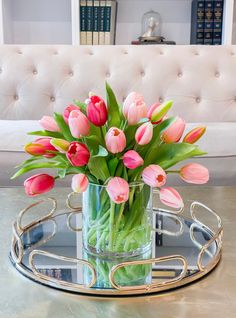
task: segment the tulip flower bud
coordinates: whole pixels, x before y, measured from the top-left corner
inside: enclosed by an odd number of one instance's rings
[[[114,154],[122,152],[126,146],[126,139],[125,135],[123,131],[115,127],[111,127],[113,128],[110,128],[105,137],[106,146],[109,152],[113,153]]]
[[[123,162],[126,167],[130,169],[134,169],[138,167],[143,165],[144,161],[142,157],[135,151],[134,150],[130,150],[126,152],[123,157]]]
[[[50,116],[44,116],[40,119],[42,120],[39,120],[39,124],[43,127],[44,130],[55,132],[60,132],[60,129],[57,124],[54,118]]]
[[[160,105],[156,104],[153,105],[149,112],[149,118],[151,118],[152,123],[157,123],[161,120],[163,119],[163,118],[167,113],[172,106],[173,102],[173,101],[170,100]],[[155,107],[153,106],[156,105]]]
[[[123,107],[123,112],[124,116],[127,120],[129,125],[136,125],[141,119],[146,117],[147,115],[147,108],[144,102],[143,96],[135,92],[131,92],[127,97],[124,102]]]
[[[54,186],[55,181],[53,177],[47,174],[39,174],[32,176],[24,181],[24,185],[26,194],[30,196],[34,196],[50,191]]]
[[[135,139],[138,144],[140,145],[144,145],[148,144],[151,140],[153,136],[153,127],[152,123],[148,122],[143,124],[137,129],[135,136]]]
[[[178,209],[183,207],[184,206],[183,201],[178,191],[173,188],[169,187],[165,188],[160,189],[160,201],[164,204],[171,207]]]
[[[208,182],[209,178],[209,172],[207,168],[199,164],[195,163],[191,163],[186,165],[180,169],[180,176],[184,181],[188,183],[199,184],[204,184]]]
[[[165,172],[160,166],[152,164],[145,168],[142,173],[142,178],[145,183],[152,187],[159,187],[163,186],[166,182],[166,179],[167,177]]]
[[[178,142],[181,138],[183,134],[185,127],[185,121],[182,119],[178,117],[177,117],[175,121],[163,132],[162,136],[162,140],[166,143],[174,143]]]
[[[83,192],[87,189],[88,185],[89,184],[88,179],[86,175],[82,173],[78,174],[77,174],[72,177],[72,182],[71,186],[73,191],[79,193]]]
[[[89,160],[90,156],[89,150],[85,144],[77,142],[71,142],[67,152],[66,154],[67,158],[73,166],[83,166],[87,164]]]
[[[200,139],[205,132],[206,131],[206,127],[200,126],[202,127],[197,127],[192,130],[187,134],[186,135],[183,140],[183,142],[191,144],[193,144]]]
[[[127,181],[122,178],[118,177],[113,177],[115,178],[111,178],[109,182],[108,181],[107,190],[108,194],[112,201],[118,204],[125,202],[129,199],[129,186],[127,182]]]
[[[62,153],[66,153],[70,145],[71,144],[67,141],[63,139],[52,138],[50,142],[52,146],[54,146],[56,150],[57,150]]]
[[[87,105],[87,115],[90,122],[96,126],[103,126],[106,122],[108,118],[108,113],[106,105],[103,99],[95,95],[93,95],[86,101]]]
[[[35,156],[39,156],[41,155],[47,158],[51,158],[57,155],[50,152],[57,152],[57,150],[51,143],[51,138],[44,137],[46,138],[40,138],[36,139],[33,143],[30,143],[25,146],[24,150],[31,155]]]
[[[81,109],[77,106],[70,104],[72,105],[67,106],[64,110],[63,115],[64,120],[68,125],[68,121],[70,113],[74,110],[79,110]]]
[[[79,138],[82,136],[87,136],[89,133],[90,129],[90,125],[89,121],[85,115],[79,110],[74,110],[70,112],[70,113],[68,121],[70,130],[73,137],[78,138]]]

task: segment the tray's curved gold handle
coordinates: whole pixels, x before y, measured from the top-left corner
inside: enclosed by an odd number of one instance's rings
[[[34,250],[30,253],[29,258],[29,264],[33,272],[39,279],[57,284],[58,285],[65,286],[78,289],[85,288],[92,288],[96,281],[96,271],[93,265],[87,261],[82,259],[66,257],[64,256],[55,254],[40,250]],[[55,259],[58,259],[63,261],[68,262],[85,265],[88,266],[92,274],[91,282],[87,285],[70,283],[69,282],[54,278],[43,274],[38,271],[34,263],[34,258],[36,255],[40,255]]]
[[[179,230],[175,232],[170,231],[168,230],[156,228],[153,229],[153,231],[158,233],[159,234],[165,234],[169,236],[178,236],[182,235],[184,231],[184,227],[182,222],[178,216],[170,211],[166,210],[158,209],[156,208],[152,211],[156,214],[167,214],[168,212],[168,217],[171,219],[176,220],[179,225]]]
[[[215,240],[219,246],[219,248],[221,251],[222,243],[223,228],[221,219],[216,212],[211,209],[202,203],[197,201],[195,201],[191,203],[190,209],[190,213],[192,218],[196,223],[201,225],[201,226],[209,229],[213,234],[212,238],[204,245],[201,248],[201,249],[199,253],[197,262],[199,270],[203,272],[205,270],[205,266],[202,263],[203,257],[206,252],[210,246]],[[203,208],[207,211],[211,213],[216,218],[217,222],[217,227],[218,227],[217,231],[212,230],[208,225],[208,227],[199,220],[196,215],[195,210],[196,206],[199,206]]]
[[[15,263],[19,264],[22,260],[24,253],[24,249],[22,241],[20,236],[18,232],[17,224],[18,223],[14,222],[12,227],[13,231],[12,245],[11,248],[11,255]],[[18,256],[16,253],[16,245],[18,249]]]
[[[66,204],[69,209],[73,211],[82,211],[81,203],[78,207],[77,205],[77,207],[72,205],[71,200],[72,197],[76,195],[78,195],[78,193],[74,192],[70,192],[72,193],[69,193],[66,200]]]
[[[165,256],[163,257],[150,259],[142,260],[129,261],[123,262],[112,267],[112,268],[109,274],[109,279],[111,284],[113,288],[124,291],[137,290],[144,291],[153,289],[157,290],[157,288],[168,285],[171,285],[176,283],[181,280],[186,276],[187,270],[187,266],[188,266],[186,258],[180,255],[172,255],[170,256]],[[116,283],[115,281],[115,277],[114,277],[116,272],[119,268],[123,268],[127,266],[142,265],[157,263],[165,262],[170,261],[174,261],[172,260],[177,260],[183,263],[183,268],[180,274],[176,277],[172,279],[158,283],[153,283],[144,285],[126,286],[122,286]]]
[[[53,198],[47,198],[32,204],[20,211],[19,215],[18,215],[16,223],[17,223],[17,228],[18,234],[21,230],[23,232],[32,226],[49,218],[55,213],[57,207],[57,203],[55,199]],[[48,201],[52,202],[52,208],[49,213],[48,213],[44,216],[37,219],[30,223],[25,226],[22,225],[22,219],[25,214],[32,208],[42,203],[46,202]]]
[[[72,230],[73,231],[79,232],[82,231],[82,227],[80,228],[76,228],[71,224],[71,220],[72,216],[74,216],[76,214],[82,214],[82,211],[78,210],[73,212],[72,212],[68,215],[67,220],[67,224],[68,228]]]

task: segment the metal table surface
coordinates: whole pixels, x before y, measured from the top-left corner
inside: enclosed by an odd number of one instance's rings
[[[0,318],[50,318],[75,318],[79,317],[104,318],[127,318],[132,317],[139,318],[143,317],[154,318],[172,318],[199,317],[230,318],[236,317],[236,264],[236,187],[224,187],[190,186],[177,188],[185,200],[191,199],[198,200],[216,210],[222,219],[224,228],[223,247],[223,257],[217,268],[206,277],[190,285],[157,295],[142,296],[127,298],[105,298],[72,294],[66,293],[37,284],[22,276],[14,269],[8,258],[12,234],[11,226],[20,210],[39,198],[27,198],[22,188],[0,188],[0,310]],[[60,208],[62,209],[62,203],[70,191],[69,189],[57,188],[48,195],[58,199]]]

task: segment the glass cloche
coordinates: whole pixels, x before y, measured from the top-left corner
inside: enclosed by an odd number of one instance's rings
[[[143,15],[142,20],[142,35],[140,38],[140,40],[145,41],[149,41],[147,40],[153,41],[157,41],[161,39],[161,17],[159,13],[152,10],[150,10]]]

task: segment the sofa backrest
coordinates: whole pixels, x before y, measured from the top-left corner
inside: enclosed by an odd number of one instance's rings
[[[0,47],[0,119],[39,119],[45,114],[50,115],[55,111],[61,111],[75,99],[86,100],[89,90],[105,98],[105,80],[109,83],[117,95],[121,103],[130,91],[137,91],[143,94],[148,105],[157,101],[161,102],[167,99],[173,99],[175,103],[172,113],[182,116],[189,122],[224,122],[236,121],[236,46],[158,46],[55,46],[8,45]]]

